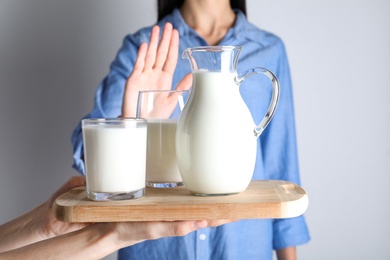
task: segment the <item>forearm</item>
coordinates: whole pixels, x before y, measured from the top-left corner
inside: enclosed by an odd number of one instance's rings
[[[276,250],[277,258],[279,260],[296,260],[296,247],[287,247],[282,249]]]
[[[94,224],[83,229],[60,236],[42,241],[23,247],[0,254],[1,259],[63,259],[100,259],[120,248],[122,244],[118,243],[117,238],[112,225],[108,224]]]
[[[42,230],[37,230],[34,222],[37,216],[37,215],[41,213],[41,208],[45,206],[42,204],[29,212],[23,215],[18,218],[11,221],[0,226],[0,252],[8,251],[17,248],[46,239],[46,238],[40,231]]]
[[[53,209],[53,205],[56,198],[65,192],[75,187],[81,186],[85,185],[85,177],[79,176],[75,176],[71,178],[61,187],[45,202],[34,209],[18,218],[0,226],[0,253],[3,252],[8,251],[60,235],[78,230],[89,224],[83,223],[70,223],[62,222],[56,219]]]

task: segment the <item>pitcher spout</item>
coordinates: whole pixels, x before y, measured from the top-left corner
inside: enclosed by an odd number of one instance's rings
[[[185,58],[189,60],[191,66],[192,72],[199,71],[222,72],[222,71],[231,72],[235,72],[237,67],[238,58],[242,48],[241,46],[198,46],[200,47],[186,48],[182,54],[182,58]]]
[[[191,48],[188,48],[184,50],[182,54],[182,58],[187,59],[189,59],[190,55]]]
[[[184,50],[182,54],[182,58],[187,59],[189,60],[192,72],[193,71],[194,71],[198,70],[197,63],[193,56],[192,55],[192,49],[195,49],[193,48],[188,48]]]

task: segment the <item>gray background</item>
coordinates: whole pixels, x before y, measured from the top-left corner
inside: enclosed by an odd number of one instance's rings
[[[309,244],[298,248],[299,259],[385,259],[390,257],[389,236],[390,228],[389,191],[390,171],[390,2],[386,0],[316,0],[287,0],[261,1],[247,0],[249,21],[282,37],[287,47],[293,79],[302,185],[310,196],[310,205],[306,215],[312,238]],[[70,135],[78,120],[92,108],[93,96],[97,86],[108,71],[109,66],[125,35],[154,22],[156,18],[155,0],[133,1],[118,0],[114,1],[86,0],[82,1],[0,0],[0,223],[4,223],[34,207],[49,197],[63,182],[76,173],[71,167],[72,161]]]

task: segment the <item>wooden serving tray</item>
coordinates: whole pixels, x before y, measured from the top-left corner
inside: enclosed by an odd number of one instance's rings
[[[57,219],[67,222],[111,222],[134,221],[161,221],[184,220],[241,219],[276,218],[289,218],[298,216],[304,213],[308,206],[308,196],[302,188],[290,182],[269,180],[270,181],[252,181],[247,189],[240,194],[224,196],[201,197],[192,195],[186,188],[146,188],[145,196],[139,199],[107,202],[98,202],[90,200],[86,197],[85,187],[79,187],[71,190],[57,198],[55,202],[55,211]]]

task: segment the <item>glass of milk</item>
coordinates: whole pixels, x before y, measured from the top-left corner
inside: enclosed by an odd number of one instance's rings
[[[82,125],[84,152],[84,156],[86,171],[86,189],[88,198],[97,201],[109,201],[116,200],[135,199],[144,196],[145,190],[146,158],[147,132],[147,125],[145,119],[137,118],[97,118],[82,120]]]
[[[146,183],[147,187],[160,188],[167,188],[184,186],[178,167],[176,159],[176,129],[177,121],[186,102],[189,95],[189,91],[173,90],[149,90],[139,92],[137,108],[137,117],[146,118],[148,127],[147,150]]]

